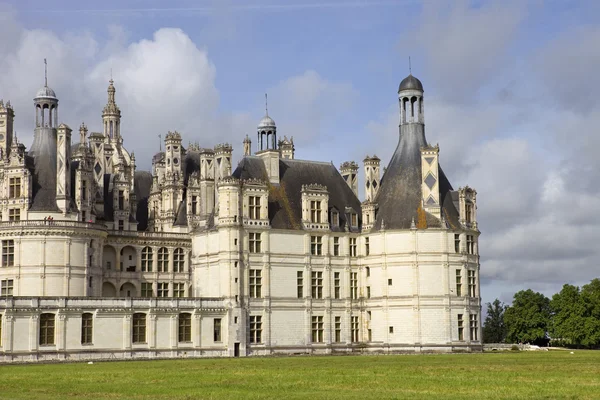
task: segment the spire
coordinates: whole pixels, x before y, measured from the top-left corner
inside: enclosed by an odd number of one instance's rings
[[[267,93],[265,93],[265,110],[266,114],[264,115],[268,116],[268,100]]]
[[[411,61],[411,57],[409,55],[409,75],[412,75]]]
[[[44,58],[45,70],[45,85],[43,86],[47,87],[48,86],[47,71],[47,60],[48,59]]]

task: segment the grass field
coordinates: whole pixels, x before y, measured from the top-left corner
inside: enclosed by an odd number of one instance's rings
[[[93,364],[0,365],[0,398],[6,399],[283,399],[321,398],[326,399],[393,399],[416,398],[453,399],[600,399],[600,352],[588,351],[553,351],[549,352],[523,352],[472,354],[365,356],[298,357],[112,362],[97,362]]]

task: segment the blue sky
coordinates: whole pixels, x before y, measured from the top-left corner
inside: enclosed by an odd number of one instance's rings
[[[366,154],[378,154],[386,165],[397,141],[397,85],[408,73],[408,59],[411,55],[413,73],[424,83],[427,140],[441,145],[440,161],[455,188],[468,184],[478,190],[482,261],[481,270],[483,301],[510,300],[514,291],[529,287],[551,295],[564,283],[583,284],[600,275],[598,265],[600,166],[596,152],[600,119],[599,81],[600,5],[594,1],[309,1],[159,1],[143,0],[91,2],[76,1],[0,0],[0,98],[11,99],[16,108],[19,137],[29,147],[32,139],[32,97],[43,81],[43,58],[48,58],[50,84],[60,97],[60,118],[76,129],[83,120],[93,130],[98,130],[111,67],[122,112],[126,148],[135,152],[139,168],[148,169],[151,155],[158,150],[158,135],[177,128],[187,140],[209,147],[223,141],[232,142],[238,158],[245,135],[254,138],[255,126],[264,113],[264,93],[269,92],[269,113],[277,122],[279,135],[294,136],[298,158],[340,162],[352,159],[360,163]]]

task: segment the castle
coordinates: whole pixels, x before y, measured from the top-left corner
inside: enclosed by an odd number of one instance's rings
[[[425,140],[424,93],[421,82],[411,74],[399,84],[399,142],[382,177],[379,157],[367,156],[364,160],[365,201],[359,201],[358,163],[345,161],[339,171],[330,163],[296,159],[293,137],[278,140],[276,123],[267,113],[258,124],[255,149],[247,135],[243,143],[244,156],[233,171],[231,144],[202,149],[197,143],[184,147],[180,133],[169,131],[164,140],[164,150],[152,156],[152,172],[136,170],[135,155],[125,149],[114,85],[111,78],[100,132],[91,132],[81,123],[78,143],[73,144],[71,127],[58,123],[59,99],[46,82],[34,97],[35,133],[29,152],[13,133],[14,112],[11,104],[0,101],[0,235],[2,255],[0,269],[0,361],[264,355],[286,353],[477,351],[482,349],[476,192],[467,186],[454,191],[439,163],[439,149]]]

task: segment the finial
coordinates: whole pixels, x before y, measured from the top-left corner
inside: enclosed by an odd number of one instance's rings
[[[409,74],[412,75],[411,62],[411,58],[409,55]]]
[[[162,151],[162,135],[160,134],[158,135],[159,139],[159,151]]]
[[[47,60],[48,59],[44,58],[45,70],[45,87],[49,86],[48,85],[47,78]]]
[[[266,116],[268,116],[268,100],[267,93],[265,93],[265,106]]]

